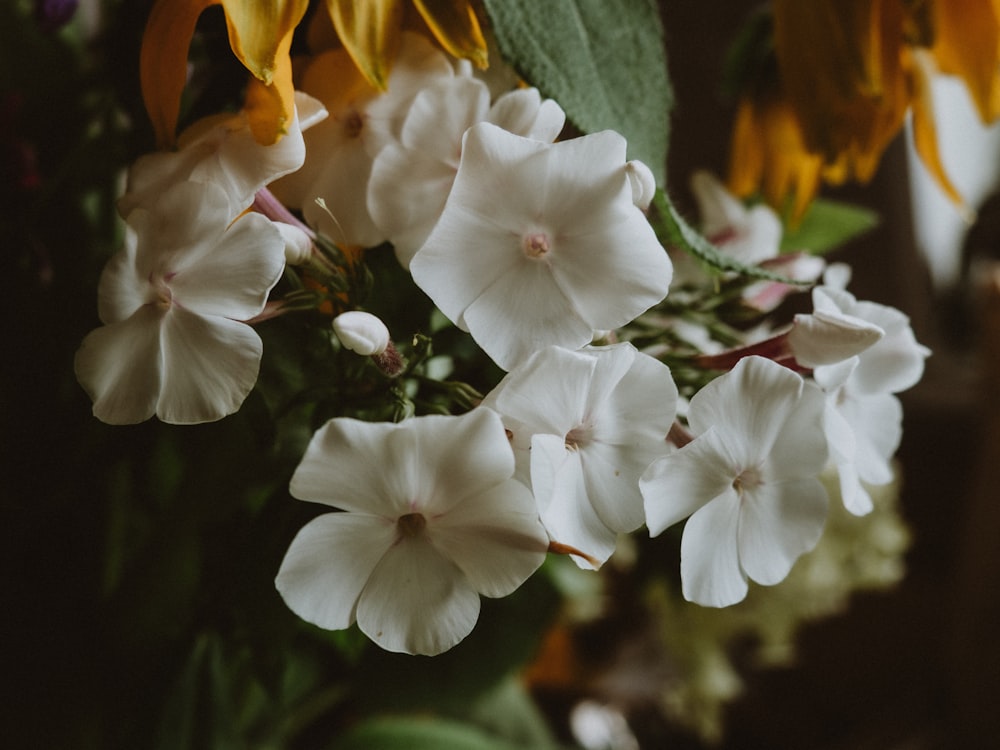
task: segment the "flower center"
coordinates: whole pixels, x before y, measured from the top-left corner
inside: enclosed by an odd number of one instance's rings
[[[755,466],[742,471],[733,481],[732,485],[742,498],[745,491],[750,491],[764,484],[763,480],[760,475],[759,471]]]
[[[543,257],[549,253],[550,249],[548,238],[546,234],[542,232],[526,234],[522,239],[522,245],[525,255],[530,258],[539,259]]]
[[[344,124],[345,132],[348,138],[355,138],[359,136],[364,126],[364,121],[362,115],[357,111],[352,109],[345,119]]]
[[[426,525],[426,520],[422,514],[418,513],[408,513],[398,518],[397,523],[397,527],[401,536],[405,538],[417,536],[422,532]]]
[[[593,425],[589,424],[581,424],[571,429],[565,436],[565,444],[568,450],[576,450],[587,445],[591,440],[593,436]]]

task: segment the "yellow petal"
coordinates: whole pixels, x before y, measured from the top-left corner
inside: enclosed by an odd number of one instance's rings
[[[915,47],[905,60],[911,65],[914,88],[912,120],[915,149],[924,164],[949,198],[962,210],[967,210],[962,196],[947,175],[938,150],[932,98],[931,79],[935,71],[933,60],[927,50]]]
[[[381,91],[386,89],[389,72],[398,46],[403,15],[402,0],[367,0],[360,2],[353,0],[326,0],[327,7],[334,26],[342,43],[359,69],[372,86]]]
[[[988,123],[1000,116],[1000,16],[993,0],[935,0],[932,7],[933,15],[934,41],[932,51],[940,72],[959,75],[965,83],[983,121]]]
[[[259,80],[268,85],[272,83],[281,57],[287,57],[292,33],[307,9],[308,0],[220,0],[225,10],[230,43],[234,53],[247,69]]]
[[[488,65],[488,49],[477,18],[469,0],[413,0],[414,5],[435,37],[445,50],[455,57],[468,59],[480,69],[486,69]]]
[[[188,50],[198,17],[207,6],[215,4],[220,0],[157,0],[151,10],[144,33],[140,56],[140,81],[144,103],[152,123],[159,147],[168,148],[174,144],[182,94],[186,82]]]

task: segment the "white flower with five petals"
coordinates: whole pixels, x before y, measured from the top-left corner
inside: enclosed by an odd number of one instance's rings
[[[594,331],[617,329],[662,300],[667,293],[672,273],[671,262],[641,210],[633,203],[633,191],[626,167],[624,138],[610,130],[552,144],[517,136],[489,123],[479,123],[466,132],[458,174],[439,221],[409,266],[415,281],[456,325],[467,331],[498,365],[508,371],[536,351],[553,344],[574,350],[590,342]]]
[[[668,452],[666,436],[674,420],[678,393],[668,367],[625,343],[606,347],[590,347],[574,352],[552,346],[535,354],[504,379],[483,402],[500,413],[511,438],[518,464],[518,476],[532,487],[541,518],[552,539],[584,553],[598,563],[604,563],[615,549],[618,532],[631,532],[643,524],[645,517],[638,479],[652,461]],[[573,556],[580,567],[594,567],[593,562]]]
[[[513,477],[514,458],[498,415],[485,408],[455,417],[435,415],[411,418],[400,423],[369,423],[347,418],[332,419],[314,436],[291,481],[291,494],[299,499],[329,505],[347,512],[321,514],[302,528],[289,546],[275,583],[286,604],[303,619],[326,629],[345,629],[356,621],[366,635],[386,650],[433,656],[453,647],[470,633],[479,616],[480,596],[501,597],[513,593],[541,564],[549,547],[529,490]]]
[[[211,184],[180,182],[160,196],[153,209],[137,208],[128,215],[125,246],[105,267],[98,290],[99,317],[105,325],[87,334],[73,363],[78,380],[92,398],[94,415],[110,424],[129,424],[144,421],[155,414],[164,422],[185,424],[217,420],[236,411],[256,382],[262,350],[260,336],[244,322],[262,312],[268,295],[284,268],[284,242],[278,230],[265,217],[251,213],[231,223],[230,206],[226,192]]]
[[[684,598],[699,604],[718,607],[731,605],[745,598],[749,579],[768,586],[785,579],[796,559],[817,544],[825,522],[828,498],[818,478],[827,461],[827,446],[823,428],[824,397],[820,391],[793,372],[765,358],[750,356],[697,392],[690,402],[688,418],[695,439],[679,450],[653,462],[640,481],[650,535],[655,536],[689,516],[681,541],[681,575]]]

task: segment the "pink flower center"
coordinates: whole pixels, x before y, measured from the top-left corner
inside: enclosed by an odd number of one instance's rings
[[[576,450],[587,445],[592,439],[594,430],[593,425],[588,423],[579,425],[571,429],[565,436],[565,444],[568,449],[572,450]]]
[[[364,120],[361,114],[356,110],[352,109],[344,119],[344,131],[348,138],[355,138],[359,136],[364,126]]]
[[[539,259],[547,255],[550,250],[548,238],[546,234],[542,232],[526,234],[522,239],[522,245],[525,255],[530,258]]]

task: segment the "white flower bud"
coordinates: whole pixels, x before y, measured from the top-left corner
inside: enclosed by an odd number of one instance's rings
[[[312,254],[312,240],[306,232],[295,226],[282,222],[274,221],[274,225],[279,231],[285,244],[285,258],[288,265],[301,265],[307,262]]]
[[[359,311],[348,311],[337,316],[332,323],[333,328],[341,343],[348,349],[364,356],[370,356],[382,354],[390,344],[390,337],[388,329],[380,319],[370,313]]]
[[[642,162],[637,160],[627,161],[625,166],[626,172],[632,191],[633,203],[643,211],[647,210],[655,194],[656,186],[655,179],[649,167]]]

